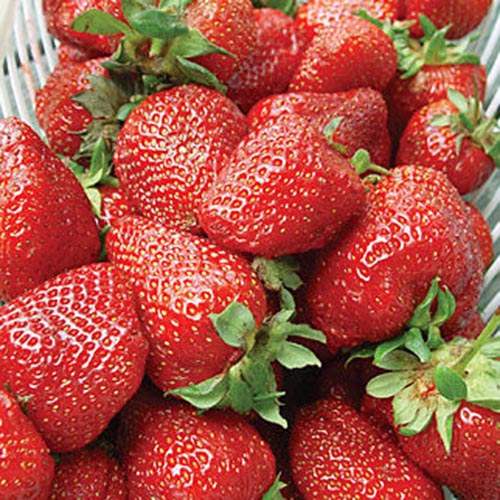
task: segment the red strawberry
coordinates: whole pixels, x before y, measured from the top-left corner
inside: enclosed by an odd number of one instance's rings
[[[365,199],[364,187],[351,165],[336,151],[299,115],[291,114],[267,122],[246,136],[235,150],[211,189],[207,192],[200,208],[200,224],[210,238],[232,249],[270,257],[302,252],[325,245],[332,238],[362,209]]]
[[[275,459],[269,447],[250,424],[242,417],[230,411],[213,410],[200,415],[195,408],[180,402],[161,398],[152,401],[137,401],[137,397],[126,407],[121,419],[120,433],[125,436],[126,445],[122,447],[121,454],[126,475],[130,498],[175,498],[216,500],[222,498],[226,500],[260,500],[273,483],[275,476]]]
[[[368,208],[349,229],[320,256],[316,272],[308,286],[308,305],[312,324],[327,335],[329,349],[334,351],[341,347],[352,347],[367,341],[376,342],[398,334],[411,316],[416,305],[423,299],[433,279],[439,276],[457,298],[457,311],[449,325],[450,329],[458,329],[465,325],[477,307],[483,272],[483,262],[464,203],[444,174],[436,170],[415,166],[398,166],[368,193]]]
[[[49,499],[54,500],[60,499],[71,500],[78,500],[84,498],[97,498],[105,500],[126,500],[128,496],[125,475],[119,463],[104,451],[98,448],[83,448],[76,451],[60,455],[56,468],[51,493]]]
[[[49,455],[49,450],[31,422],[22,411],[18,403],[12,395],[0,387],[0,448],[1,452],[0,473],[0,497],[4,500],[46,500],[49,496],[54,470],[54,459]]]
[[[313,38],[321,28],[326,26],[333,27],[342,19],[362,9],[366,10],[370,15],[382,21],[386,19],[393,21],[397,18],[398,8],[398,0],[311,0],[302,3],[297,10],[296,21],[299,30],[305,33],[309,39]]]
[[[202,65],[217,76],[222,82],[226,82],[234,71],[250,53],[255,46],[256,38],[256,27],[251,0],[194,0],[188,3],[185,13],[187,25],[191,28],[199,31],[213,44],[231,53],[232,56],[224,54],[211,54],[198,57],[193,60]]]
[[[256,25],[256,43],[253,50],[233,73],[227,83],[228,87],[227,95],[246,113],[252,105],[261,99],[269,95],[285,92],[298,65],[305,45],[304,41],[298,34],[293,19],[279,10],[268,8],[254,10]]]
[[[372,87],[378,90],[384,89],[396,73],[397,65],[397,53],[391,40],[382,29],[367,20],[355,17],[347,17],[340,20],[333,25],[322,27],[310,42],[298,67],[290,83],[289,91],[337,92],[359,87]]]
[[[500,164],[500,155],[494,152],[500,148],[500,133],[495,130],[496,119],[486,119],[480,102],[473,98],[467,99],[453,90],[448,90],[448,99],[433,102],[417,110],[408,123],[401,137],[396,162],[400,164],[416,164],[441,170],[445,173],[461,194],[466,194],[482,186],[493,172],[496,163]]]
[[[120,271],[112,265],[102,263],[82,267],[57,276],[5,305],[0,310],[0,385],[8,384],[17,396],[29,399],[26,406],[28,414],[52,451],[70,451],[83,446],[97,437],[137,389],[143,377],[148,347],[142,333],[133,298]]]
[[[404,11],[404,18],[416,22],[410,29],[413,37],[423,36],[423,30],[419,22],[419,15],[423,14],[427,17],[439,28],[443,28],[448,25],[451,26],[446,36],[455,39],[465,36],[478,26],[487,14],[493,0],[475,0],[471,1],[457,0],[402,0]]]
[[[8,300],[61,272],[97,260],[100,246],[98,234],[90,204],[76,178],[28,125],[11,116],[0,121],[0,163],[2,167],[0,177],[0,211],[1,231],[4,236],[0,244],[0,300]]]
[[[390,436],[373,426],[367,418],[339,399],[332,398],[320,400],[299,410],[292,431],[290,446],[290,457],[294,481],[306,500],[318,498],[373,498],[402,499],[407,498],[430,499],[444,499],[441,489],[435,484],[406,457],[393,442]]]
[[[100,231],[109,226],[110,227],[121,218],[130,215],[134,215],[136,211],[124,194],[120,188],[112,186],[99,186],[100,200],[100,214],[97,221]]]
[[[484,272],[493,261],[495,256],[493,240],[491,230],[488,223],[483,216],[480,210],[474,205],[472,203],[466,202],[466,208],[476,240],[477,240],[483,264]]]
[[[102,54],[110,54],[116,49],[119,39],[119,35],[101,35],[79,32],[71,29],[71,24],[76,17],[86,11],[92,9],[97,9],[108,13],[122,21],[125,20],[123,14],[120,0],[70,0],[66,1],[56,0],[42,0],[42,6],[46,21],[48,31],[59,40],[67,44],[76,46],[88,51],[90,50]]]
[[[64,64],[71,64],[86,61],[90,59],[94,59],[99,57],[99,54],[97,53],[85,51],[85,49],[77,47],[63,43],[60,43],[57,48],[57,52],[59,63]]]
[[[342,153],[350,159],[358,149],[365,149],[369,152],[371,160],[378,165],[389,166],[391,151],[391,141],[387,127],[387,110],[385,102],[380,92],[370,88],[358,88],[346,92],[328,93],[292,92],[268,97],[257,104],[251,109],[248,115],[249,124],[251,129],[261,125],[268,119],[292,113],[299,114],[308,120],[321,135],[325,133],[330,142],[341,146]],[[331,123],[334,118],[339,122],[332,132],[326,133],[325,128]]]
[[[116,172],[125,195],[141,215],[178,228],[198,232],[198,206],[202,195],[213,183],[216,175],[221,169],[234,148],[246,132],[246,121],[244,116],[228,98],[214,90],[196,85],[185,85],[154,94],[147,99],[131,113],[118,135],[114,156]]]

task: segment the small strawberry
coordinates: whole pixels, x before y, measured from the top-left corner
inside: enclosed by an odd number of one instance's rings
[[[394,443],[391,437],[372,425],[368,419],[340,399],[330,398],[320,400],[299,410],[292,431],[290,443],[290,457],[293,476],[296,485],[306,500],[318,498],[371,498],[402,499],[411,498],[439,500],[444,498],[441,489],[411,462]]]
[[[227,94],[245,113],[259,100],[269,95],[285,92],[298,65],[306,42],[297,32],[293,19],[281,11],[270,8],[263,8],[254,10],[256,26],[256,44],[252,51],[232,74],[227,83],[228,89]]]
[[[0,175],[0,226],[3,237],[0,242],[0,300],[9,300],[63,271],[98,260],[100,242],[91,207],[78,181],[70,171],[27,124],[13,117],[0,120],[0,163],[2,167]]]
[[[241,141],[219,174],[212,188],[208,190],[201,204],[199,216],[201,225],[210,238],[231,249],[269,257],[304,252],[310,249],[321,247],[338,234],[341,230],[364,206],[365,194],[362,182],[352,166],[320,136],[308,122],[299,115],[290,114],[265,122],[263,126],[252,131]]]
[[[438,275],[457,298],[457,311],[448,327],[456,330],[465,325],[477,307],[483,274],[483,260],[463,200],[444,174],[436,170],[417,166],[398,166],[372,188],[368,195],[368,207],[347,231],[319,256],[316,271],[308,285],[308,305],[311,323],[327,335],[329,349],[335,351],[341,347],[353,347],[367,341],[377,341],[389,338],[399,333],[411,316],[416,305],[425,295],[433,279]]]
[[[250,424],[241,416],[231,411],[212,410],[200,415],[196,409],[182,402],[149,395],[145,401],[140,393],[126,407],[121,416],[119,435],[120,450],[126,475],[130,498],[184,498],[190,500],[204,499],[247,500],[260,500],[273,483],[275,476],[275,459],[269,447]]]
[[[210,187],[232,151],[245,134],[247,127],[245,117],[229,99],[217,91],[197,85],[191,84],[156,93],[147,99],[130,114],[118,136],[114,153],[115,170],[124,194],[141,215],[178,228],[199,232],[198,209],[201,197]]]
[[[0,471],[0,497],[4,500],[45,500],[49,498],[52,479],[54,475],[54,462],[44,441],[12,395],[0,387],[0,448],[1,452]]]
[[[18,397],[27,398],[26,411],[52,451],[62,452],[74,450],[87,444],[99,435],[137,389],[143,377],[148,347],[136,312],[134,299],[120,271],[110,264],[101,263],[81,267],[59,275],[1,307],[0,312],[0,385],[7,384]]]
[[[480,101],[473,98],[466,99],[462,94],[449,89],[448,98],[428,104],[416,111],[408,123],[401,137],[396,162],[400,164],[415,164],[438,169],[445,173],[461,194],[466,194],[482,186],[492,174],[496,164],[500,165],[500,133],[497,128],[497,120],[485,117]]]
[[[100,448],[94,447],[92,448],[83,448],[76,451],[59,455],[49,500],[63,499],[68,500],[77,500],[85,498],[97,498],[105,500],[126,500],[128,496],[125,474],[117,460],[113,458]]]
[[[374,89],[364,87],[344,92],[329,93],[293,92],[271,96],[262,100],[252,108],[247,116],[251,129],[256,128],[270,118],[274,118],[292,113],[300,115],[309,121],[320,134],[324,134],[329,142],[337,146],[338,150],[345,156],[351,158],[360,148],[368,151],[373,162],[378,165],[389,166],[391,153],[391,141],[387,126],[387,108],[381,93]]]
[[[343,91],[358,87],[372,87],[378,90],[383,90],[396,73],[397,67],[397,53],[391,40],[381,28],[362,18],[350,16],[340,20],[333,25],[322,27],[310,42],[290,83],[289,90],[293,92],[302,91],[325,92],[334,92]]]

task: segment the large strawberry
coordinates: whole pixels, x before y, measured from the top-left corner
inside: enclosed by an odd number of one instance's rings
[[[0,173],[0,224],[2,236],[0,243],[0,300],[9,300],[60,272],[97,260],[100,246],[98,234],[90,204],[76,178],[28,125],[16,118],[10,117],[0,121],[0,163],[2,167]]]
[[[454,294],[457,300],[457,311],[449,325],[450,329],[459,330],[466,325],[477,306],[484,267],[482,257],[464,203],[456,190],[444,174],[436,170],[417,166],[399,166],[392,170],[391,174],[375,185],[368,195],[368,208],[342,236],[321,255],[308,289],[308,305],[312,324],[326,333],[331,350],[359,345],[366,341],[379,341],[395,335],[401,330],[412,315],[414,308],[424,297],[433,279],[438,275]]]
[[[353,167],[319,135],[307,120],[296,114],[289,114],[266,122],[259,128],[252,131],[241,141],[220,173],[211,189],[206,194],[200,207],[199,217],[201,225],[210,238],[232,249],[270,257],[301,252],[321,247],[337,235],[346,224],[363,208],[365,200],[364,187]]]
[[[368,419],[338,398],[321,399],[299,410],[292,431],[290,443],[290,457],[293,476],[295,483],[306,500],[318,498],[372,498],[399,499],[412,498],[437,500],[444,498],[441,489],[410,461],[395,444],[392,437],[373,426]]]
[[[290,83],[289,91],[335,92],[360,87],[368,86],[382,91],[397,72],[397,53],[390,38],[381,28],[366,20],[361,18],[349,16],[330,26],[325,26],[320,29],[308,45]]]
[[[437,169],[444,172],[461,194],[466,194],[482,186],[492,174],[496,164],[500,166],[500,133],[497,128],[497,120],[485,117],[480,101],[473,98],[466,99],[463,95],[451,89],[448,92],[448,99],[433,102],[417,110],[408,123],[401,137],[396,159],[399,164],[417,164]]]
[[[350,158],[360,149],[364,149],[368,151],[373,162],[383,166],[389,166],[391,153],[391,141],[387,126],[387,109],[382,94],[377,90],[365,87],[343,92],[330,93],[292,92],[270,96],[262,100],[251,109],[247,116],[251,129],[262,125],[267,119],[289,114],[299,114],[310,122],[320,134],[324,134],[328,141],[336,146],[342,154]]]
[[[18,397],[27,398],[26,411],[52,451],[69,451],[82,447],[97,437],[137,389],[143,377],[148,347],[136,312],[134,299],[121,272],[110,264],[101,263],[81,267],[61,274],[6,304],[0,310],[0,385],[7,384]]]
[[[130,114],[118,136],[114,155],[115,171],[125,195],[143,216],[160,221],[178,228],[199,231],[198,208],[202,194],[209,189],[231,153],[246,131],[246,120],[235,104],[222,94],[209,88],[191,84],[156,93],[148,98]]]
[[[45,500],[49,498],[52,479],[54,475],[54,460],[50,455],[47,446],[12,394],[0,387],[0,448],[1,452],[0,471],[0,497],[4,500]]]
[[[195,408],[179,401],[162,399],[161,394],[144,397],[141,393],[127,405],[121,416],[119,434],[119,449],[126,474],[129,497],[135,499],[166,498],[184,498],[190,500],[204,499],[211,500],[221,499],[230,500],[260,500],[273,483],[275,476],[275,459],[269,447],[250,424],[242,417],[231,411],[213,410],[200,415]]]

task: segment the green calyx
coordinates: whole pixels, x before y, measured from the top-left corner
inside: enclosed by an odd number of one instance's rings
[[[276,479],[267,492],[263,495],[262,500],[285,500],[285,498],[280,491],[287,486],[286,483],[282,483],[279,474]]]
[[[482,103],[479,97],[477,96],[467,98],[457,91],[453,89],[449,89],[447,95],[448,99],[456,106],[458,112],[447,115],[438,115],[431,120],[430,124],[435,127],[449,127],[453,133],[457,135],[456,144],[456,153],[459,154],[461,149],[462,143],[464,138],[468,138],[475,144],[482,148],[485,153],[489,155],[498,167],[500,164],[500,120],[486,117],[484,111]]]
[[[302,2],[297,2],[294,0],[252,0],[252,5],[256,8],[272,8],[276,10],[280,10],[286,14],[292,16],[295,14],[297,7],[297,3],[304,3]]]
[[[230,407],[239,413],[246,414],[252,410],[266,420],[287,428],[287,421],[280,415],[281,398],[284,394],[277,386],[273,363],[277,362],[288,369],[297,369],[312,365],[320,367],[320,362],[313,352],[299,343],[291,341],[289,337],[300,337],[325,343],[325,335],[305,324],[294,324],[290,321],[296,311],[283,309],[269,319],[257,330],[254,318],[246,306],[236,302],[227,307],[221,314],[211,315],[211,319],[221,338],[231,346],[243,348],[244,353],[241,358],[224,372],[201,383],[173,390],[169,392],[186,400],[201,410]]]
[[[350,359],[357,357],[374,357],[374,365],[388,371],[371,379],[366,388],[368,395],[379,398],[392,398],[394,425],[402,435],[411,436],[424,430],[434,418],[446,452],[450,454],[453,432],[453,418],[460,405],[464,401],[500,412],[500,338],[491,337],[500,325],[500,315],[494,316],[479,337],[473,340],[458,337],[445,344],[438,329],[454,313],[455,303],[449,290],[438,287],[439,280],[435,278],[424,301],[418,306],[406,329],[400,336],[378,345],[365,347],[353,353]]]

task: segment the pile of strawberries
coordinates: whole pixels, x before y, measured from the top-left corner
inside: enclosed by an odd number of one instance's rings
[[[495,255],[490,230],[480,211],[463,197],[484,185],[500,161],[499,122],[482,111],[487,75],[477,56],[467,51],[467,36],[485,17],[492,1],[418,0],[77,0],[42,0],[49,32],[59,40],[59,63],[37,95],[36,112],[46,140],[14,116],[0,120],[0,414],[0,499],[211,499],[230,500],[319,499],[442,499],[445,484],[462,500],[500,500],[500,361],[499,314],[485,324],[478,309],[484,274]]]

